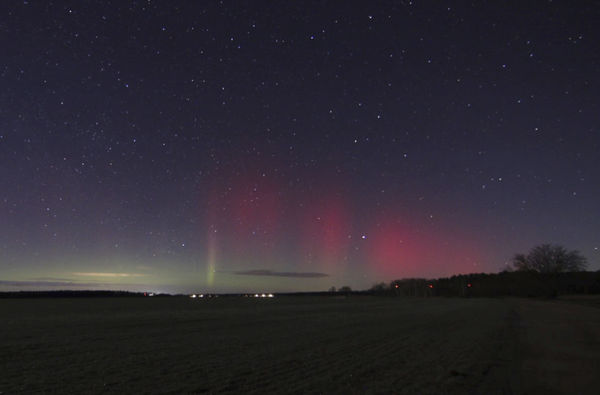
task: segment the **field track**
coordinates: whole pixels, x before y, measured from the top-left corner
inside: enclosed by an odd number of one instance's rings
[[[454,298],[410,299],[352,296],[344,299],[305,296],[268,299],[221,298],[210,300],[193,300],[186,298],[100,298],[0,300],[0,394],[59,393],[361,393],[487,394],[534,393],[597,393],[600,352],[600,309],[573,303],[502,299],[464,299]]]
[[[597,303],[598,298],[574,299],[575,303],[516,300],[516,314],[514,323],[518,341],[514,356],[514,365],[512,371],[512,387],[517,393],[538,394],[600,394],[600,307]]]

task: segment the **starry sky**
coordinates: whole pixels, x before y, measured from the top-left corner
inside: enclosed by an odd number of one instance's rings
[[[186,292],[320,291],[344,285],[363,290],[378,282],[407,277],[436,277],[473,272],[499,272],[515,254],[541,243],[558,243],[583,252],[590,270],[600,270],[600,50],[600,5],[593,1],[478,2],[430,1],[36,1],[2,1],[0,19],[0,290],[31,289],[114,289]]]

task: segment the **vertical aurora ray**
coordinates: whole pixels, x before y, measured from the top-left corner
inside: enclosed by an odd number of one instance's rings
[[[219,203],[222,197],[219,193],[219,189],[217,184],[210,189],[203,208],[203,215],[205,219],[206,233],[205,284],[208,288],[214,286],[217,268],[218,250],[219,243],[218,242],[217,233],[220,228],[220,224],[218,214]]]
[[[212,233],[208,238],[208,247],[206,263],[206,285],[211,288],[214,284],[217,262],[217,248],[216,237]]]

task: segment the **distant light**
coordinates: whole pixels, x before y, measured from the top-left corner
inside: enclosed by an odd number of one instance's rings
[[[254,297],[258,298],[259,296],[259,294],[255,294]]]
[[[269,298],[273,298],[275,296],[271,293],[269,293],[268,296]]]
[[[151,297],[155,295],[154,293],[150,293],[151,294],[147,295]]]
[[[202,298],[205,296],[202,294],[200,294],[199,297]]]
[[[191,298],[195,298],[198,296],[195,294],[190,295]]]
[[[428,286],[431,290],[432,289],[434,288],[433,284],[429,284]]]
[[[473,284],[469,283],[468,282],[467,287],[471,288],[469,287],[472,287],[472,285]]]
[[[261,293],[261,297],[264,298],[267,296],[267,295],[263,293],[262,295]]]
[[[395,284],[395,288],[398,289],[399,288],[399,284]]]
[[[368,237],[366,235],[362,235],[361,237],[362,239],[366,239]]]

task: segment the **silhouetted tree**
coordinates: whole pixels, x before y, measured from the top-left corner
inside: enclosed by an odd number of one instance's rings
[[[376,284],[371,287],[371,291],[374,293],[385,293],[389,288],[387,284],[383,282],[380,283]]]
[[[338,292],[343,293],[351,293],[352,291],[351,287],[349,286],[343,286],[339,288]]]
[[[533,248],[527,255],[523,254],[516,254],[511,261],[515,269],[519,271],[535,271],[541,273],[550,273],[571,272],[584,271],[587,265],[587,259],[576,250],[569,251],[561,245],[542,244]]]
[[[512,260],[512,264],[515,270],[525,271],[532,270],[529,266],[527,255],[520,253],[516,254],[515,254]]]

